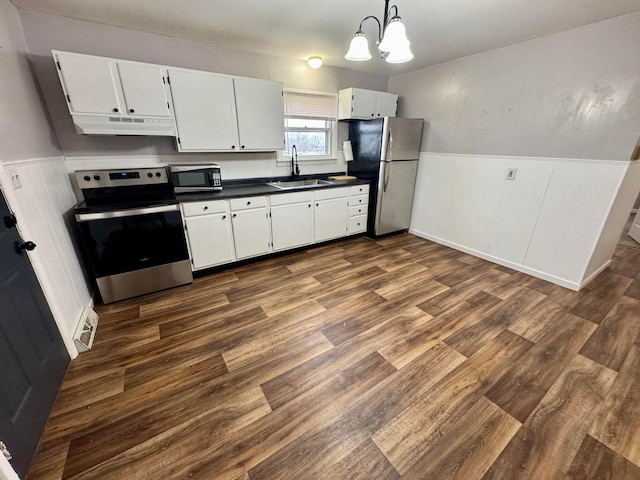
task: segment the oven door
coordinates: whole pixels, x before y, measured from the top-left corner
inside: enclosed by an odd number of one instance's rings
[[[105,212],[77,214],[76,218],[87,252],[93,274],[98,278],[164,265],[189,259],[182,220],[178,205],[163,206]]]

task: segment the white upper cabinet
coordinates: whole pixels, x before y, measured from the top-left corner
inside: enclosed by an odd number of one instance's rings
[[[385,117],[383,116],[395,117],[397,114],[397,109],[398,95],[390,93],[384,92],[378,92],[376,100],[376,117]]]
[[[271,151],[284,148],[284,116],[282,92],[282,85],[277,82],[221,75],[204,72],[175,69],[169,69],[169,75],[178,132],[178,151]]]
[[[165,70],[159,66],[125,62],[117,62],[117,67],[123,91],[126,107],[126,111],[129,115],[139,116],[170,117],[169,105],[165,88]]]
[[[178,133],[178,151],[199,151],[238,150],[239,146],[233,83],[233,77],[204,72],[175,69],[169,69],[169,76]]]
[[[171,117],[165,86],[165,69],[159,66],[64,52],[54,52],[56,64],[67,99],[71,114],[123,116]]]
[[[282,84],[277,82],[247,78],[235,77],[234,82],[237,113],[238,132],[241,150],[274,150],[284,148],[284,112]]]
[[[396,116],[398,95],[385,92],[380,92],[357,88],[348,88],[339,91],[339,108],[338,119],[369,119],[380,118],[386,116]]]
[[[115,62],[107,58],[89,56],[74,54],[56,53],[55,57],[58,70],[66,95],[70,112],[74,114],[121,114],[123,109],[117,90],[117,72]]]

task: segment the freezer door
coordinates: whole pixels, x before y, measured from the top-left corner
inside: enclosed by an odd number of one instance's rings
[[[378,185],[376,208],[376,218],[374,230],[374,235],[381,235],[397,231],[409,229],[414,192],[418,161],[395,161],[393,162],[381,162],[381,170]]]
[[[421,142],[424,122],[423,119],[415,119],[395,117],[385,117],[383,127],[383,134],[381,150],[381,160],[385,161],[406,160],[417,160],[419,156]]]

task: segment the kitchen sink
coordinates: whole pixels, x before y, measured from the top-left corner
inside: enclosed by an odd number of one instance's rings
[[[309,180],[283,181],[267,183],[267,185],[283,190],[315,187],[333,185],[334,183],[330,181],[325,180],[311,179],[307,179]]]

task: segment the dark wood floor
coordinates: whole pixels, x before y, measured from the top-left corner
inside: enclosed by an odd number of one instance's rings
[[[52,415],[29,479],[367,479],[640,479],[640,250],[619,246],[612,266],[579,294],[407,234],[376,240],[360,237],[198,278],[192,285],[99,308],[100,323],[94,348],[73,362]]]

